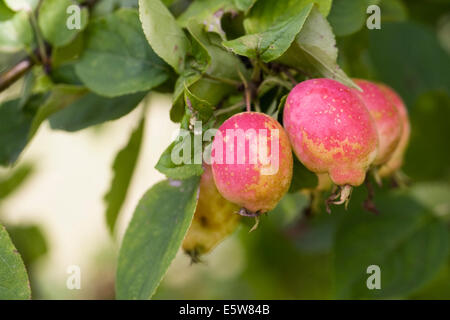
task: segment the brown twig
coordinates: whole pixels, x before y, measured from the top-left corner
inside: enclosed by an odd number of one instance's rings
[[[6,89],[14,83],[19,79],[33,67],[35,63],[30,57],[26,57],[4,73],[0,75],[0,91],[2,91]]]
[[[373,200],[375,195],[374,189],[372,184],[369,179],[369,177],[366,177],[365,183],[367,190],[368,194],[363,204],[364,209],[368,211],[378,215],[379,214],[379,210],[377,209]]]
[[[50,60],[49,56],[51,51],[51,47],[46,43],[42,44],[38,49],[34,50],[35,54],[37,57],[37,62],[35,57],[31,55],[26,57],[1,74],[0,75],[0,92],[6,89],[18,80],[31,69],[37,63],[42,63],[45,69],[46,73],[50,73]],[[79,4],[80,6],[84,6],[91,10],[92,10],[99,0],[87,0]]]
[[[283,68],[283,73],[286,75],[289,80],[294,86],[298,84],[298,82],[291,73],[288,68],[284,69]]]

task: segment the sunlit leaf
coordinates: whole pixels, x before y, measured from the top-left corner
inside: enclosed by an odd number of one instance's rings
[[[0,224],[0,300],[18,300],[31,299],[31,292],[30,285],[24,264],[17,250],[14,246],[5,228]]]
[[[184,181],[172,180],[162,181],[154,186],[143,196],[138,205],[124,237],[119,258],[116,282],[116,294],[118,299],[150,299],[162,279],[175,256],[190,225],[196,206],[199,181],[199,176]]]

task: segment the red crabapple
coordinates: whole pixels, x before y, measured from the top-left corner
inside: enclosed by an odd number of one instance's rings
[[[390,158],[380,169],[378,173],[379,173],[380,177],[390,176],[391,175],[399,170],[403,164],[403,160],[405,152],[409,142],[410,132],[410,123],[406,106],[400,96],[391,88],[386,85],[382,84],[377,84],[380,88],[387,97],[394,105],[396,107],[401,119],[402,125],[402,133],[398,144]]]
[[[350,195],[352,186],[359,186],[364,182],[367,170],[377,155],[378,139],[375,124],[367,109],[361,100],[350,88],[334,80],[322,78],[308,80],[300,83],[293,88],[287,98],[283,118],[283,124],[287,132],[295,153],[301,162],[310,170],[318,174],[328,173],[333,183],[341,187],[340,200],[334,203],[338,204],[346,202]],[[336,193],[334,200],[338,197]]]
[[[373,163],[374,166],[379,166],[387,162],[391,156],[398,144],[402,133],[402,122],[398,111],[394,104],[386,96],[377,84],[365,80],[357,79],[353,79],[356,84],[364,91],[361,92],[353,89],[356,94],[359,95],[374,120],[378,134],[379,142],[378,153]]]
[[[235,115],[226,120],[219,128],[213,141],[211,154],[213,175],[217,188],[224,198],[244,208],[241,214],[246,215],[256,215],[272,210],[288,190],[292,178],[293,162],[292,153],[288,138],[282,126],[274,119],[262,113],[254,112],[244,112]]]

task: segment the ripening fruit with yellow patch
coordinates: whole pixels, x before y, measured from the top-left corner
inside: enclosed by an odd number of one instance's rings
[[[200,256],[209,252],[236,229],[239,223],[240,217],[237,213],[240,208],[236,205],[228,201],[221,196],[216,187],[214,181],[210,165],[204,165],[204,172],[201,177],[199,197],[196,210],[194,214],[193,220],[189,230],[182,244],[183,250],[191,256],[195,262]]]
[[[393,104],[396,107],[401,119],[402,125],[402,133],[400,139],[397,146],[388,161],[382,166],[378,172],[381,177],[391,176],[401,168],[403,164],[404,155],[408,145],[411,131],[409,118],[407,109],[405,104],[399,95],[391,88],[386,85],[382,84],[377,84],[385,95]]]
[[[287,97],[283,117],[283,123],[288,135],[295,153],[301,162],[310,170],[319,174],[328,174],[333,183],[341,187],[341,200],[334,203],[344,203],[350,195],[352,186],[359,186],[364,182],[367,170],[377,156],[378,138],[375,123],[360,98],[348,87],[334,80],[322,78],[308,80],[300,83],[293,88]]]
[[[293,161],[289,140],[283,128],[276,120],[265,114],[256,112],[244,112],[235,115],[226,120],[219,128],[212,145],[211,157],[213,174],[216,185],[223,197],[243,208],[247,213],[257,215],[272,210],[288,190],[292,179]]]
[[[392,155],[400,140],[402,133],[402,123],[400,115],[395,105],[383,92],[377,84],[366,80],[354,79],[354,81],[363,91],[361,92],[353,89],[356,94],[362,99],[366,107],[374,120],[378,135],[379,141],[378,153],[373,163],[374,166],[379,166],[385,164]]]

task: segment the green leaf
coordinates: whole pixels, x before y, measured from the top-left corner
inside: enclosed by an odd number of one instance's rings
[[[400,0],[383,0],[380,4],[380,9],[382,13],[381,16],[382,22],[389,21],[403,21],[407,20],[408,16],[408,12],[407,8],[404,3]]]
[[[358,88],[354,83],[341,69],[336,62],[338,54],[334,35],[329,24],[319,11],[314,7],[311,12],[296,39],[289,49],[279,59],[279,61],[286,64],[304,71],[311,76],[322,76],[337,80],[351,87]]]
[[[0,225],[0,300],[19,300],[31,299],[31,291],[27,273],[23,262],[18,252],[14,246],[5,228]]]
[[[146,93],[139,93],[121,96],[113,98],[108,98],[91,93],[86,94],[79,99],[75,101],[62,110],[50,116],[49,120],[52,129],[68,131],[72,132],[80,130],[109,121],[118,119],[135,109],[145,96],[147,94]]]
[[[202,25],[192,20],[191,20],[188,26],[188,30],[198,44],[206,53],[209,57],[207,66],[206,73],[213,76],[218,79],[222,78],[229,80],[240,80],[239,73],[240,71],[244,76],[249,74],[248,72],[243,64],[238,57],[229,52],[222,47],[222,40],[219,34],[207,32],[203,29]],[[221,100],[210,95],[210,99],[205,99],[213,105]],[[229,87],[230,86],[216,80],[220,86]],[[199,95],[200,99],[205,97]]]
[[[323,194],[322,197],[320,194],[316,194],[317,200],[313,199],[313,201],[318,201],[317,204],[313,203],[312,206],[312,216],[308,218],[308,221],[297,220],[297,225],[293,224],[293,228],[298,227],[298,224],[304,225],[306,228],[300,232],[298,232],[298,235],[294,240],[297,247],[304,252],[313,253],[332,253],[336,231],[340,221],[345,215],[341,215],[332,213],[331,215],[325,214],[325,209],[323,208],[325,204],[325,199],[328,195]]]
[[[448,0],[433,0],[425,2],[421,1],[414,0],[404,1],[407,6],[411,19],[420,23],[423,25],[427,24],[433,28],[437,27],[437,23],[439,19],[445,16],[445,13],[449,13],[450,7]]]
[[[356,32],[362,28],[366,21],[367,16],[366,14],[367,4],[365,1],[357,0],[334,0],[332,6],[331,11],[328,17],[328,21],[329,21],[333,29],[334,33],[338,36],[344,36],[349,35]],[[382,10],[382,16],[385,14]]]
[[[430,300],[428,299],[437,300],[450,300],[450,286],[448,285],[450,282],[450,258],[449,256],[447,263],[441,270],[437,276],[431,282],[426,285],[420,290],[416,292],[409,298],[413,299]]]
[[[16,11],[31,11],[35,9],[38,6],[39,0],[3,0],[4,2],[11,10]]]
[[[58,47],[53,48],[52,53],[52,74],[55,69],[61,68],[60,67],[65,65],[70,64],[74,65],[74,62],[79,58],[81,54],[84,49],[84,34],[80,33],[68,44],[64,46]]]
[[[56,47],[63,46],[71,42],[79,32],[83,30],[87,24],[89,15],[87,7],[80,8],[80,29],[68,29],[67,22],[71,15],[67,13],[67,8],[77,3],[71,0],[44,0],[39,8],[38,25],[45,39],[51,44]]]
[[[284,229],[274,223],[277,214],[282,212],[274,212],[273,217],[269,211],[269,218],[262,220],[257,230],[249,236],[248,229],[244,229],[241,236],[244,243],[243,248],[246,252],[246,262],[243,274],[239,276],[239,285],[239,289],[243,282],[249,282],[252,286],[252,297],[262,299],[330,299],[332,292],[332,261],[329,254],[312,254],[300,251]],[[301,211],[301,207],[293,206],[294,213]],[[289,208],[277,208],[277,211],[285,210]]]
[[[29,89],[31,89],[31,93],[37,94],[42,93],[40,94],[45,94],[52,90],[55,86],[50,77],[41,66],[35,66],[31,71],[33,74],[33,78],[34,78],[32,87]],[[21,98],[23,101],[23,96]],[[28,101],[29,97],[26,100]]]
[[[244,21],[245,30],[250,34],[263,32],[272,26],[288,19],[293,16],[297,15],[307,6],[314,3],[322,15],[326,16],[330,10],[332,1],[330,0],[282,0],[274,2],[273,0],[258,0],[251,9],[248,16]]]
[[[422,183],[418,183],[412,186],[410,190],[412,196],[420,203],[425,207],[426,207],[438,217],[442,217],[444,219],[450,219],[450,199],[448,195],[450,194],[450,183],[434,182],[424,182]]]
[[[132,133],[126,146],[117,153],[113,166],[114,176],[109,191],[105,194],[104,199],[107,205],[106,214],[106,219],[110,232],[113,233],[114,231],[117,219],[123,204],[126,198],[127,193],[137,162],[141,147],[143,134],[145,125],[144,117],[137,128]]]
[[[2,147],[0,150],[0,165],[10,165],[15,162],[26,145],[34,136],[42,122],[54,113],[62,109],[83,95],[87,92],[84,88],[76,86],[66,85],[56,85],[48,95],[33,95],[29,100],[21,109],[20,106],[20,99],[13,100],[0,104],[0,144]]]
[[[6,5],[3,1],[0,1],[0,21],[3,21],[11,19],[14,15],[14,11],[13,11],[8,7]]]
[[[176,81],[172,101],[173,103],[170,112],[170,119],[174,122],[180,122],[184,115],[185,110],[184,105],[184,100],[182,99],[185,87],[189,87],[190,86],[201,79],[202,75],[199,71],[189,68],[190,69],[185,69]]]
[[[182,180],[190,178],[194,176],[199,176],[203,173],[202,164],[185,163],[175,164],[172,160],[172,152],[176,153],[177,155],[181,154],[181,151],[185,143],[191,143],[192,147],[192,141],[191,136],[182,136],[170,144],[168,148],[164,151],[155,167],[156,169],[167,177],[173,179]],[[179,141],[180,138],[183,141]]]
[[[236,87],[228,84],[229,80],[236,81],[240,81],[239,72],[248,77],[248,71],[238,57],[223,48],[221,44],[222,40],[218,34],[206,32],[201,24],[192,19],[188,25],[188,29],[193,38],[193,43],[192,45],[196,59],[188,60],[189,65],[181,75],[177,81],[173,98],[173,105],[171,111],[171,117],[172,121],[178,122],[182,120],[185,110],[183,102],[181,98],[185,87],[189,88],[190,92],[200,99],[206,101],[211,105],[215,106],[233,91],[237,91]],[[215,78],[201,77],[205,73]],[[227,83],[220,80],[224,79]]]
[[[20,99],[11,100],[0,104],[0,145],[2,146],[0,149],[0,165],[4,166],[13,164],[27,143],[32,121],[40,104],[43,102],[45,97],[41,95],[36,95],[31,97],[28,103],[21,109],[19,107]]]
[[[76,73],[75,69],[76,65],[76,62],[72,61],[71,62],[65,63],[56,67],[51,70],[51,74],[50,74],[52,82],[56,84],[69,84],[82,86],[83,84]]]
[[[15,14],[11,16],[8,15],[8,19],[0,19],[0,51],[9,52],[16,52],[30,47],[33,40],[33,32],[29,21],[29,17],[28,13],[22,11]],[[2,7],[2,3],[0,1],[0,10],[5,11]]]
[[[12,240],[12,241],[21,255],[24,262],[27,267],[35,262],[40,258],[45,255],[48,251],[48,246],[46,238],[40,227],[36,225],[20,225],[16,226],[8,226],[8,231]]]
[[[29,72],[24,75],[23,80],[22,89],[21,87],[20,97],[19,108],[23,108],[31,96],[32,94],[33,88],[35,87],[36,79],[36,74],[33,72]]]
[[[120,8],[138,8],[138,0],[99,0],[91,10],[92,16],[96,17],[109,14],[116,10]]]
[[[175,256],[190,225],[196,207],[199,177],[195,177],[188,180],[178,181],[171,180],[162,181],[151,188],[141,199],[125,234],[120,253],[116,281],[117,299],[147,299],[151,298]]]
[[[188,107],[188,108],[192,108],[192,111],[198,120],[207,122],[211,117],[213,113],[214,107],[213,105],[212,105],[207,101],[200,98],[195,95],[189,90],[187,86],[185,86],[185,102]]]
[[[238,9],[247,13],[253,6],[258,0],[233,0],[233,1],[235,5]]]
[[[69,85],[57,85],[52,90],[49,97],[44,104],[40,106],[31,124],[30,132],[28,137],[29,141],[34,135],[43,121],[53,114],[63,109],[77,100],[88,92],[85,88],[77,86]]]
[[[9,174],[0,176],[0,201],[6,198],[20,187],[30,176],[33,172],[33,167],[29,164],[25,164],[15,169]]]
[[[189,20],[193,19],[197,22],[201,22],[205,19],[212,15],[216,12],[220,10],[226,10],[234,7],[232,0],[194,0],[189,6],[177,19],[178,24],[183,27],[187,27]]]
[[[307,206],[309,201],[308,197],[304,194],[299,192],[295,193],[287,193],[280,201],[273,210],[272,210],[267,214],[273,216],[276,221],[274,221],[280,228],[282,230],[287,228],[291,225],[293,225],[298,222],[298,220],[302,218],[302,210]]]
[[[407,296],[420,288],[434,277],[446,261],[449,252],[448,229],[444,222],[436,218],[430,210],[418,203],[406,192],[390,192],[386,194],[377,193],[376,205],[381,214],[375,215],[364,211],[358,207],[354,207],[349,210],[338,229],[335,242],[335,270],[336,292],[337,298],[399,298]],[[366,283],[368,278],[367,269],[370,265],[376,265],[380,267],[381,273],[381,290],[368,290]]]
[[[132,9],[120,9],[112,14],[92,21],[86,30],[86,38],[85,49],[76,67],[76,73],[85,85],[95,93],[109,97],[114,97],[152,89],[167,80],[170,71],[168,66],[153,52],[147,42],[140,26],[137,11]]]
[[[259,86],[257,90],[257,93],[259,97],[261,97],[272,89],[278,86],[278,87],[282,87],[290,91],[292,88],[292,83],[288,81],[282,79],[282,78],[274,76],[267,76]],[[279,102],[283,102],[283,107],[285,101],[281,101]]]
[[[290,46],[302,27],[311,11],[313,5],[309,4],[297,14],[290,17],[271,26],[263,32],[259,33],[246,35],[230,41],[226,41],[222,44],[235,53],[241,55],[251,58],[259,58],[265,62],[269,62],[281,56]]]
[[[282,111],[285,105],[285,104],[288,94],[286,94],[281,97],[277,106],[272,115],[272,117],[282,122],[282,118],[281,120],[280,118],[282,114],[281,111]]]
[[[176,81],[172,99],[173,103],[170,113],[171,120],[175,122],[179,122],[182,120],[185,111],[183,95],[185,88],[190,86],[201,79],[202,75],[210,64],[211,62],[211,58],[206,49],[198,41],[193,41],[192,44],[193,57],[189,56],[186,61],[186,66],[185,68]]]
[[[143,29],[148,42],[155,52],[165,61],[175,69],[179,73],[183,72],[187,52],[189,49],[189,41],[181,28],[177,24],[175,19],[165,5],[159,0],[139,0],[139,14]]]
[[[384,22],[381,30],[369,33],[370,46],[369,47],[369,53],[380,80],[384,81],[396,89],[405,100],[408,105],[412,105],[419,96],[424,93],[431,90],[441,90],[450,94],[450,57],[441,46],[434,32],[420,25],[409,22],[402,23]]]
[[[205,23],[208,21],[214,16],[218,17],[220,19],[224,12],[231,11],[236,9],[234,4],[232,0],[196,0],[189,6],[187,10],[180,15],[177,19],[178,24],[184,27],[188,27],[189,20],[193,19],[198,22],[207,24]],[[208,31],[212,31],[207,25],[206,27]]]

